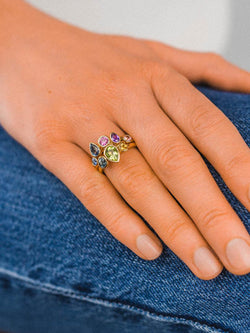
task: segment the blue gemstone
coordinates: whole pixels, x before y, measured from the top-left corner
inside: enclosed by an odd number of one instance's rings
[[[97,166],[98,162],[97,158],[93,157],[92,160],[92,164],[95,166]]]
[[[89,147],[91,155],[94,156],[98,156],[100,154],[100,150],[99,146],[93,143],[90,143]]]
[[[100,166],[103,170],[107,165],[107,161],[105,157],[101,156],[98,158],[99,167]]]

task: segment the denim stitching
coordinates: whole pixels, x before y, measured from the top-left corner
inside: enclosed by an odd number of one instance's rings
[[[204,332],[211,333],[228,333],[231,331],[227,331],[220,329],[214,327],[214,326],[207,324],[203,324],[199,322],[194,320],[190,320],[183,318],[159,314],[155,313],[151,311],[146,311],[138,307],[131,305],[126,305],[118,302],[110,301],[102,299],[95,298],[88,296],[84,296],[71,290],[53,285],[48,283],[40,283],[40,282],[24,276],[17,273],[4,268],[0,268],[0,274],[4,275],[17,280],[25,285],[23,286],[28,286],[34,289],[47,293],[55,295],[60,295],[74,299],[82,301],[90,302],[96,304],[108,307],[119,307],[129,311],[135,312],[143,315],[154,320],[161,321],[165,321],[169,323],[184,324],[188,325],[195,328],[200,329]]]

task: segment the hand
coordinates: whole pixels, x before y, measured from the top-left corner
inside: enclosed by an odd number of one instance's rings
[[[230,189],[246,208],[250,210],[250,151],[235,127],[226,116],[189,82],[205,82],[215,87],[235,91],[250,92],[250,74],[232,65],[216,55],[208,53],[185,52],[156,42],[125,37],[91,33],[56,20],[19,1],[13,1],[7,10],[3,10],[0,33],[0,122],[10,134],[30,151],[43,165],[60,179],[117,239],[142,258],[150,260],[158,257],[162,250],[161,242],[142,220],[129,206],[133,207],[153,228],[161,240],[185,262],[193,273],[202,279],[212,279],[220,273],[223,265],[233,274],[246,274],[249,270],[249,235],[241,221],[224,197],[195,146],[215,167]],[[115,132],[121,135],[127,132],[134,138],[138,148],[132,148],[122,154],[120,163],[111,163],[105,170],[105,175],[100,173],[92,166],[88,143],[96,142],[99,136]]]

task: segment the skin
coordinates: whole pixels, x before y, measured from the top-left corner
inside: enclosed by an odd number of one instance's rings
[[[196,276],[205,280],[215,278],[224,267],[234,274],[241,275],[249,272],[249,235],[242,222],[225,198],[207,168],[199,152],[209,160],[220,174],[231,191],[248,210],[250,209],[250,151],[236,128],[222,112],[194,87],[191,83],[206,82],[215,88],[250,93],[250,74],[229,63],[219,56],[211,53],[186,52],[157,42],[127,37],[97,34],[80,29],[59,21],[42,13],[20,0],[0,0],[0,121],[3,127],[41,162],[43,166],[58,177],[79,199],[92,214],[110,231],[113,236],[145,260],[153,260],[161,254],[163,241],[185,263]],[[120,163],[110,163],[104,174],[98,173],[91,163],[89,143],[96,142],[100,135],[113,132],[121,134],[128,133],[135,139],[138,148],[133,148],[122,154]],[[227,245],[234,239],[244,241],[245,256],[235,248],[228,249]],[[131,208],[132,207],[154,228],[158,238]]]

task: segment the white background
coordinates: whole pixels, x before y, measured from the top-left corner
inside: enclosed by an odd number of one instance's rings
[[[159,40],[175,46],[187,49],[206,51],[214,51],[221,54],[231,61],[250,71],[250,0],[29,0],[30,3],[59,18],[89,30],[109,33],[124,34]]]

